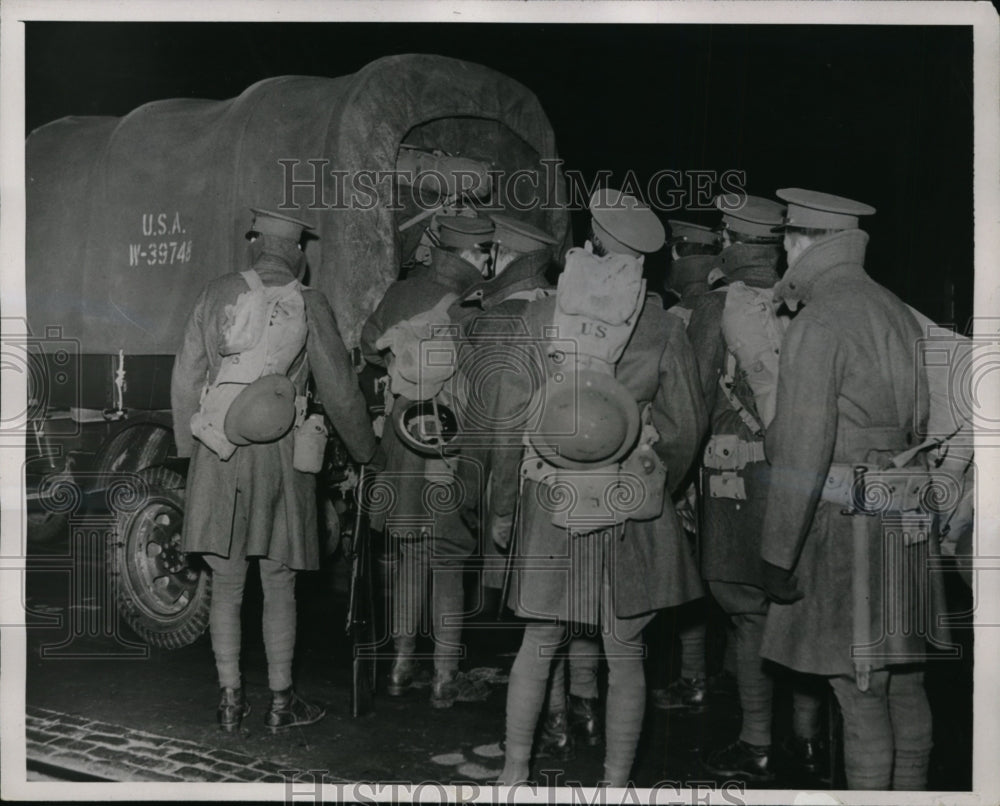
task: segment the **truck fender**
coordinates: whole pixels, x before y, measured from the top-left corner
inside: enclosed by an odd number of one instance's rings
[[[143,470],[163,464],[168,458],[176,453],[172,428],[165,424],[151,419],[143,421],[130,423],[120,430],[101,447],[95,463],[95,468],[102,478],[102,486],[107,485],[116,473],[138,473]]]

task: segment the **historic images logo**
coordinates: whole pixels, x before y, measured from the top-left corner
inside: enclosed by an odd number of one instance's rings
[[[340,781],[327,770],[281,770],[285,780],[285,804],[353,801],[363,803],[389,802],[426,803],[463,803],[482,802],[510,804],[524,802],[549,804],[568,803],[580,806],[616,806],[620,804],[670,804],[674,806],[695,806],[712,803],[746,806],[746,784],[738,781],[661,781],[651,788],[639,789],[631,785],[617,789],[585,787],[578,781],[564,780],[561,771],[544,769],[538,773],[539,783],[504,786],[472,782],[446,783],[428,780],[415,783],[387,782],[346,784]]]
[[[595,190],[610,185],[641,200],[658,212],[715,210],[715,197],[720,193],[727,209],[739,209],[745,200],[746,172],[738,169],[660,169],[641,176],[632,170],[619,177],[609,170],[598,170],[589,182],[578,169],[564,169],[561,159],[540,159],[538,168],[513,170],[460,168],[446,171],[430,168],[417,171],[369,169],[349,171],[331,167],[330,159],[280,159],[283,194],[278,210],[312,209],[370,210],[380,208],[396,211],[404,210],[403,188],[412,188],[412,204],[429,210],[438,207],[441,199],[478,198],[478,209],[512,212],[558,209],[585,210]]]

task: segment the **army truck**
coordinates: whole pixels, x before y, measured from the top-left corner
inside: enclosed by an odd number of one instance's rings
[[[309,265],[306,283],[326,293],[347,347],[356,347],[363,323],[406,263],[419,258],[432,214],[491,204],[506,207],[568,242],[569,220],[552,127],[534,94],[513,79],[486,67],[433,55],[396,55],[374,61],[354,74],[338,78],[287,76],[264,79],[230,100],[171,99],[145,104],[123,117],[67,117],[45,124],[27,137],[27,326],[30,357],[26,478],[29,546],[64,530],[72,513],[97,508],[114,518],[106,549],[117,605],[122,617],[148,643],[167,648],[191,644],[206,628],[212,580],[197,559],[179,550],[184,513],[183,463],[176,461],[169,393],[171,367],[186,320],[203,285],[214,277],[248,267],[250,208],[281,210],[314,224],[316,236],[304,245]]]

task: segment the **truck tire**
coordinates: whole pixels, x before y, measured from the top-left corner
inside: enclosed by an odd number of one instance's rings
[[[145,642],[161,648],[174,649],[189,645],[203,634],[208,624],[211,592],[211,574],[200,558],[180,551],[184,512],[184,479],[178,474],[161,466],[142,470],[138,475],[145,483],[144,489],[133,505],[117,507],[116,528],[109,538],[107,555],[119,611],[122,617]]]

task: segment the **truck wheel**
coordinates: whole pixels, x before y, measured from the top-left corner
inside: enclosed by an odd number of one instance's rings
[[[134,507],[119,507],[116,521],[117,526],[108,543],[108,559],[115,586],[117,604],[122,617],[142,639],[154,646],[170,649],[179,648],[193,643],[205,630],[208,625],[212,575],[197,556],[183,553],[180,548],[184,514],[183,477],[170,470],[158,466],[139,473],[147,487]]]

